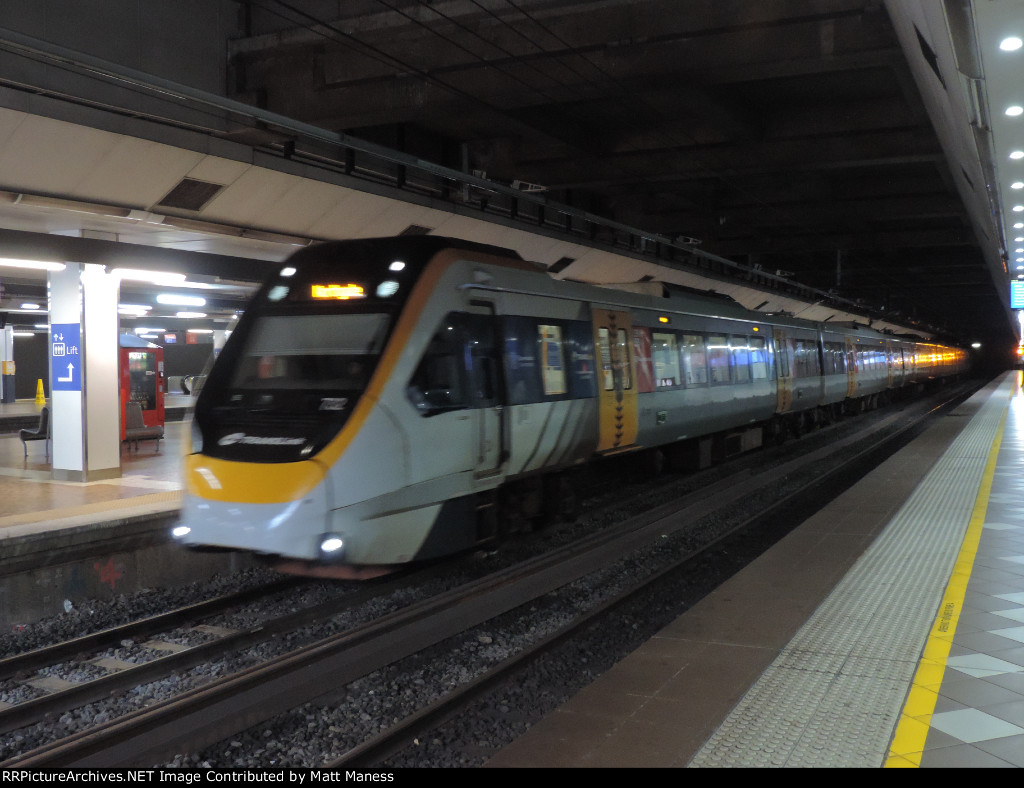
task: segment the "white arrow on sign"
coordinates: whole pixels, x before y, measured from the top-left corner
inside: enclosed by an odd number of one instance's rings
[[[68,367],[68,377],[59,377],[57,382],[71,382],[73,378],[73,364],[69,362]]]

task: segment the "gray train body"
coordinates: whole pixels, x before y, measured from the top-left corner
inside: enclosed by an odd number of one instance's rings
[[[218,359],[197,399],[182,518],[174,533],[183,545],[247,550],[292,561],[289,569],[349,576],[448,554],[492,541],[525,522],[570,508],[569,472],[601,457],[631,453],[640,461],[668,460],[699,467],[722,455],[755,447],[766,438],[875,403],[904,389],[966,371],[967,355],[959,349],[849,326],[822,324],[750,312],[729,299],[649,282],[622,290],[557,280],[507,251],[449,239],[422,237],[329,243],[298,252],[256,296]]]

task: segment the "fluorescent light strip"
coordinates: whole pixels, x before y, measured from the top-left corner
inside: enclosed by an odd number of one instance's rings
[[[186,275],[172,272],[152,271],[127,268],[116,268],[111,271],[111,274],[123,280],[143,281],[161,285],[178,285],[186,280]]]
[[[29,260],[0,257],[0,266],[8,267],[23,268],[38,270],[55,271],[63,271],[66,267],[65,263]]]

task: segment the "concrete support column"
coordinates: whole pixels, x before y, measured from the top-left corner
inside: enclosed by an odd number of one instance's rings
[[[0,402],[7,403],[14,403],[16,398],[15,387],[15,370],[13,350],[13,327],[7,326],[0,330]]]
[[[68,263],[64,271],[48,273],[50,325],[50,369],[53,440],[53,479],[67,481],[90,481],[120,477],[120,414],[118,380],[118,310],[119,280],[97,265]]]
[[[230,335],[230,331],[221,329],[215,329],[212,334],[214,349],[214,358],[217,357],[224,346],[228,336]]]

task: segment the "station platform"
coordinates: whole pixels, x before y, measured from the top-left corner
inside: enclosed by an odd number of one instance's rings
[[[1019,371],[1000,376],[694,607],[487,762],[493,767],[1024,767],[1024,395]]]
[[[84,483],[54,481],[51,477],[50,448],[42,440],[22,444],[18,434],[23,424],[35,429],[42,405],[30,400],[20,400],[14,403],[0,403],[0,539],[43,529],[51,529],[69,519],[73,522],[88,520],[93,515],[128,505],[140,505],[139,497],[155,495],[176,505],[179,501],[182,448],[185,426],[178,414],[176,420],[167,419],[165,435],[158,448],[153,441],[143,442],[137,451],[126,445],[121,450],[122,476],[116,479]],[[167,409],[184,412],[190,403],[189,397],[167,397]]]
[[[1024,767],[1024,393],[1021,372],[1001,375],[670,625],[488,761],[487,767]],[[179,506],[181,453],[188,436],[183,422],[168,422],[163,445],[122,452],[122,478],[84,484],[51,481],[42,443],[30,444],[27,460],[16,433],[0,435],[0,569],[12,560],[9,546],[41,542],[40,550],[65,551],[78,533],[93,538],[98,527],[118,531],[133,518],[165,531],[164,517]],[[79,561],[81,571],[59,568],[46,579],[33,578],[24,591],[57,606],[72,593],[118,592],[108,570],[116,563],[123,584],[158,562],[143,556],[137,569],[123,565],[113,559]],[[0,625],[11,625],[3,611],[6,593],[0,595]],[[97,574],[92,587],[81,582],[84,574]]]
[[[104,599],[149,588],[173,586],[248,565],[248,560],[235,554],[199,556],[187,563],[181,561],[167,534],[181,507],[181,470],[185,443],[190,439],[187,422],[180,420],[192,402],[188,396],[169,395],[166,405],[170,414],[160,446],[153,441],[142,441],[138,449],[121,446],[121,477],[84,483],[52,480],[50,449],[43,440],[21,444],[18,422],[36,427],[41,407],[31,400],[0,404],[0,630],[17,632],[30,627],[34,621],[64,612],[90,599]]]

